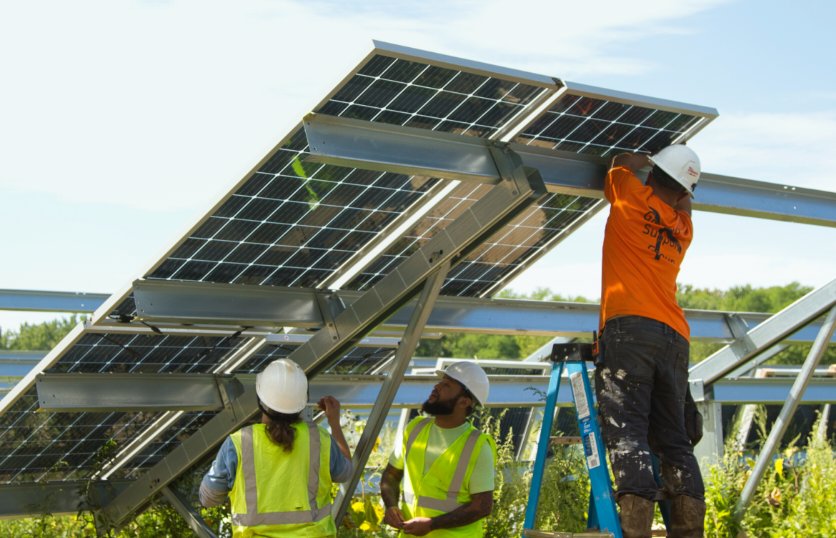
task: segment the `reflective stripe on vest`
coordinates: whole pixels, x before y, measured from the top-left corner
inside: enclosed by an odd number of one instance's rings
[[[454,474],[448,490],[446,499],[440,499],[424,496],[419,496],[417,502],[418,507],[446,512],[450,512],[463,505],[457,501],[458,494],[462,487],[467,468],[480,435],[479,430],[474,429],[470,433],[465,443]],[[426,418],[414,427],[407,440],[404,455],[405,462],[412,447],[420,432],[432,422],[433,418]],[[404,491],[404,499],[407,504],[412,505],[415,498],[414,493],[410,491]]]
[[[247,427],[241,430],[241,462],[245,483],[245,498],[247,510],[246,514],[231,514],[232,523],[237,526],[248,526],[296,524],[317,522],[331,515],[331,503],[317,508],[317,493],[319,486],[320,456],[321,445],[318,428],[314,425],[308,423],[310,454],[308,484],[308,496],[311,509],[307,511],[258,512],[258,495],[256,483],[255,458],[253,442],[253,427]]]

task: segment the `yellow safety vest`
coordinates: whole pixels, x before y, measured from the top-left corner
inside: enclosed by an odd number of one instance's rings
[[[430,417],[419,417],[410,422],[405,429],[403,441],[404,467],[409,487],[404,487],[404,500],[406,504],[403,509],[405,519],[416,517],[432,517],[450,512],[471,501],[471,495],[462,487],[469,482],[480,451],[487,446],[491,450],[495,459],[495,451],[492,439],[471,426],[433,462],[428,471],[424,473],[426,450],[430,432],[430,425],[434,419]],[[483,519],[464,526],[454,528],[433,530],[425,536],[432,538],[478,538],[484,536]],[[401,536],[411,536],[401,532]]]
[[[313,424],[298,422],[293,425],[295,432],[293,447],[289,453],[269,439],[264,423],[246,427],[231,435],[238,459],[234,483],[230,492],[233,532],[234,538],[255,536],[276,537],[336,537],[336,529],[331,513],[330,437],[326,431]]]

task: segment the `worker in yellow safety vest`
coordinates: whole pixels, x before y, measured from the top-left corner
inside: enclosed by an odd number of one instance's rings
[[[467,419],[475,407],[486,403],[489,391],[489,380],[480,366],[470,360],[452,363],[445,371],[435,371],[440,379],[421,408],[426,416],[415,418],[406,426],[402,440],[397,441],[381,480],[381,496],[385,506],[384,523],[401,530],[400,536],[428,536],[432,538],[449,538],[480,537],[484,535],[484,518],[490,514],[493,505],[494,474],[496,462],[496,447],[492,438],[473,427]],[[402,506],[400,486],[405,476]]]
[[[318,401],[331,429],[331,434],[315,424],[302,419],[301,414],[308,401],[308,382],[303,370],[290,359],[279,359],[270,363],[256,378],[256,391],[261,412],[261,423],[246,426],[227,437],[211,467],[202,480],[199,493],[201,505],[209,507],[223,503],[228,495],[230,500],[233,537],[263,536],[268,537],[304,536],[309,537],[335,537],[337,532],[332,515],[332,482],[346,482],[353,474],[350,450],[340,427],[340,403],[330,395]]]

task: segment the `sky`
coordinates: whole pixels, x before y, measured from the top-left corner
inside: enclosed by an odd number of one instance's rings
[[[563,1],[427,0],[420,2],[325,0],[251,0],[244,2],[205,0],[91,0],[0,3],[0,231],[4,254],[0,268],[0,288],[105,293],[116,293],[141,276],[372,49],[373,39],[602,87],[716,108],[721,115],[688,144],[701,156],[703,171],[836,192],[836,70],[834,66],[836,3],[827,1],[641,0]],[[835,278],[836,234],[832,228],[696,212],[694,239],[678,281],[702,288],[783,285],[794,281],[818,287]],[[599,297],[601,243],[605,218],[602,212],[513,282],[510,288],[527,294],[539,285],[568,296]],[[15,330],[19,323],[54,318],[55,314],[0,312],[0,328]]]

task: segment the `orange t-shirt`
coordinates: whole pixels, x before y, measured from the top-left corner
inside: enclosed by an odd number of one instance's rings
[[[626,167],[615,167],[609,171],[605,180],[604,193],[611,206],[606,226],[603,247],[601,312],[600,324],[602,329],[606,320],[619,316],[636,315],[651,318],[667,324],[687,339],[691,339],[689,326],[676,300],[676,280],[682,260],[692,240],[693,226],[690,216],[684,212],[676,210],[654,195],[652,189],[646,186]]]

